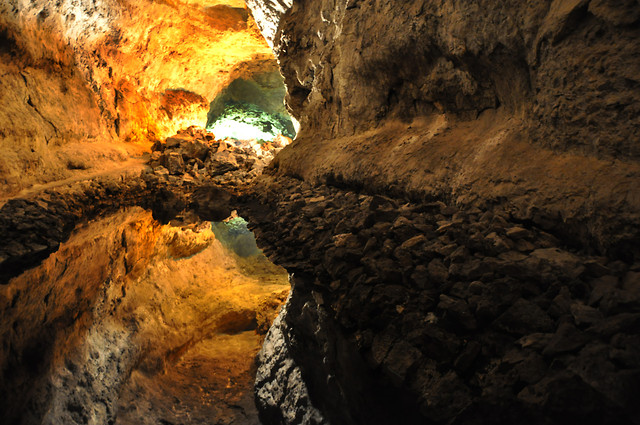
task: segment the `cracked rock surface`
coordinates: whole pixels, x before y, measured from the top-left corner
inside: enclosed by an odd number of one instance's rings
[[[299,367],[309,389],[310,401],[331,424],[381,423],[454,423],[458,424],[565,423],[569,417],[582,423],[638,423],[640,415],[632,396],[640,380],[640,356],[636,346],[640,321],[640,264],[572,249],[557,236],[498,210],[463,210],[439,201],[401,199],[327,186],[313,186],[293,178],[263,178],[255,193],[256,200],[247,205],[259,244],[272,260],[294,274],[294,287],[284,321],[288,324],[289,358]],[[264,413],[274,410],[270,395],[288,391],[289,380],[265,380],[262,376],[277,376],[282,367],[278,350],[263,350],[257,386],[257,396]],[[280,415],[291,415],[289,407],[281,407]]]

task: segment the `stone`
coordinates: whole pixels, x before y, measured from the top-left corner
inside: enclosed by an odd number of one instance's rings
[[[615,290],[618,284],[618,278],[614,276],[610,275],[606,275],[592,281],[591,285],[593,288],[591,293],[589,297],[588,304],[591,306],[597,305],[603,298],[607,294]]]
[[[185,169],[185,165],[181,154],[177,152],[168,152],[163,154],[162,158],[162,162],[168,170],[170,174],[175,175],[179,175],[183,174]]]
[[[438,309],[445,311],[445,318],[452,320],[453,322],[461,325],[464,329],[471,330],[475,330],[477,326],[475,318],[472,314],[466,301],[441,294],[439,300]]]
[[[608,317],[592,326],[587,328],[586,332],[604,337],[610,337],[615,334],[622,332],[625,332],[633,330],[637,330],[640,326],[640,313],[623,313]]]
[[[372,359],[375,366],[381,365],[387,356],[393,344],[397,339],[397,332],[392,328],[388,328],[385,332],[379,333],[374,336],[373,342],[371,348]]]
[[[560,292],[553,300],[550,307],[547,311],[551,316],[557,318],[561,316],[569,313],[570,308],[572,301],[571,295],[568,287],[564,286],[560,288]]]
[[[586,269],[587,275],[594,277],[600,277],[611,274],[610,270],[605,264],[606,259],[590,259],[583,263]]]
[[[622,281],[622,289],[626,290],[632,293],[640,292],[640,272],[629,271],[623,276]]]
[[[449,276],[448,270],[444,265],[440,259],[434,259],[429,262],[427,268],[430,278],[435,283],[440,284],[444,283],[448,278],[448,274]]]
[[[484,238],[493,251],[497,253],[502,253],[508,251],[512,248],[512,244],[510,241],[506,240],[500,236],[495,232],[491,232]]]
[[[173,137],[168,137],[165,141],[165,147],[168,149],[174,149],[180,147],[181,144],[185,142],[189,142],[191,140],[190,139],[186,137],[175,136]]]
[[[519,339],[518,339],[517,343],[523,348],[530,348],[538,351],[542,351],[546,347],[547,347],[553,338],[554,334],[550,333],[532,333],[534,334],[527,335]]]
[[[547,248],[543,249],[538,249],[531,252],[530,256],[540,261],[540,265],[550,267],[554,272],[561,273],[571,278],[576,278],[582,274],[585,269],[580,258],[573,254],[558,248]]]
[[[548,356],[554,356],[563,353],[576,351],[583,346],[589,341],[589,337],[585,334],[577,329],[572,323],[563,323],[558,328],[556,332],[552,337],[548,344],[543,351],[543,355]]]
[[[531,236],[530,232],[526,229],[519,227],[515,226],[517,227],[512,227],[507,229],[506,232],[506,236],[510,238],[510,239],[517,240],[531,237]]]
[[[236,155],[225,149],[224,151],[211,154],[205,163],[205,167],[206,166],[210,175],[215,176],[224,174],[230,171],[238,170],[239,164],[237,160]]]
[[[574,319],[575,324],[578,326],[589,325],[593,325],[599,322],[603,319],[603,314],[598,310],[590,306],[584,304],[580,302],[573,302],[570,306],[570,311]]]
[[[485,286],[482,281],[474,281],[469,284],[469,291],[473,294],[478,295],[482,294],[483,291]]]
[[[462,374],[467,371],[480,353],[481,351],[481,344],[476,341],[469,341],[463,350],[454,362],[454,367],[457,372]]]
[[[402,249],[411,250],[418,248],[427,242],[427,240],[425,236],[421,234],[419,234],[408,239],[401,244]]]
[[[548,332],[552,331],[554,327],[554,323],[548,315],[539,307],[535,304],[524,299],[520,298],[499,317],[495,323],[499,328],[513,334],[524,335],[536,332]]]
[[[402,384],[405,380],[409,371],[422,356],[421,352],[409,343],[403,340],[401,340],[393,344],[393,346],[384,360],[384,372],[391,376],[393,382],[398,386]]]
[[[325,210],[325,204],[317,202],[314,202],[309,204],[302,208],[301,212],[308,218],[311,218],[318,217],[322,216]]]
[[[154,168],[154,173],[159,176],[165,176],[169,175],[169,170],[166,168],[162,166],[159,166]]]

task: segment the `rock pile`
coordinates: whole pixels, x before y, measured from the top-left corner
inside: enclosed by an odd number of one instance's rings
[[[47,190],[28,199],[14,199],[7,202],[0,210],[0,232],[3,236],[3,242],[0,246],[0,284],[7,283],[10,278],[35,265],[57,250],[60,243],[67,239],[71,231],[79,221],[92,219],[98,215],[115,211],[126,206],[136,205],[152,209],[155,217],[164,223],[186,208],[190,208],[202,214],[206,220],[219,221],[229,216],[231,210],[227,207],[231,197],[227,192],[240,187],[258,176],[273,157],[290,139],[279,137],[270,143],[260,144],[254,142],[216,141],[213,135],[195,127],[190,127],[176,135],[154,145],[148,169],[139,175],[95,178],[66,187]]]
[[[508,214],[489,210],[461,211],[442,202],[412,202],[322,186],[316,187],[291,179],[279,178],[256,190],[256,202],[247,205],[259,244],[274,262],[294,274],[294,290],[287,314],[289,351],[313,390],[314,403],[332,423],[454,423],[564,423],[568,420],[584,423],[639,423],[640,411],[634,399],[640,380],[640,263],[630,264],[615,258],[592,256],[569,249],[553,235],[527,223],[515,222]],[[310,320],[311,304],[326,312],[336,328]],[[360,367],[368,371],[362,374],[375,377],[373,385],[362,385],[353,377]],[[268,400],[259,400],[264,409],[273,409]],[[262,385],[277,386],[277,382],[265,381]],[[394,419],[384,413],[394,412]]]
[[[203,129],[192,126],[167,139],[163,142],[156,143],[153,147],[150,165],[156,175],[165,177],[169,181],[175,182],[181,180],[188,183],[209,181],[214,183],[235,186],[246,184],[258,176],[279,150],[291,141],[284,137],[277,137],[273,142],[261,144],[255,141],[239,141],[231,139],[221,140],[215,140],[215,136]]]

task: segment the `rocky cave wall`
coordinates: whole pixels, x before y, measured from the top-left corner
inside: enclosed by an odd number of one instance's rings
[[[0,4],[0,38],[2,107],[0,114],[2,153],[0,157],[0,195],[4,197],[34,184],[63,179],[74,170],[107,168],[133,154],[139,154],[152,143],[192,124],[205,125],[209,103],[231,81],[246,74],[274,68],[273,56],[242,1],[152,1],[102,0],[89,3],[72,0],[61,2],[9,0]]]
[[[270,332],[261,354],[255,395],[265,423],[387,424],[392,423],[481,424],[640,423],[637,407],[628,395],[637,391],[640,358],[634,346],[640,314],[639,256],[640,218],[638,111],[640,97],[639,2],[595,0],[517,2],[459,1],[295,0],[290,6],[276,1],[248,2],[276,53],[287,85],[287,107],[302,126],[294,143],[280,152],[259,180],[248,208],[261,248],[295,276],[287,309]]]
[[[640,202],[636,185],[639,175],[638,113],[640,62],[638,55],[638,2],[580,1],[493,2],[415,1],[400,6],[388,1],[297,1],[282,15],[272,2],[248,2],[254,13],[280,22],[273,44],[288,88],[287,103],[292,115],[302,123],[296,144],[282,153],[273,165],[283,173],[314,181],[343,181],[377,190],[390,189],[419,196],[444,197],[465,205],[500,204],[517,218],[556,228],[582,243],[623,252],[637,237]]]
[[[42,269],[18,273],[39,263],[54,270],[64,269],[55,253],[76,224],[121,205],[151,205],[158,217],[167,220],[186,208],[222,219],[232,206],[246,212],[266,253],[293,275],[293,293],[259,357],[258,402],[265,423],[409,423],[638,423],[634,402],[640,370],[637,329],[640,317],[638,114],[638,2],[595,0],[516,2],[413,1],[401,4],[383,0],[248,0],[258,24],[276,54],[287,88],[287,107],[302,125],[295,142],[280,152],[251,189],[243,179],[256,177],[265,165],[221,143],[191,134],[161,142],[146,173],[93,181],[6,202],[2,216],[2,231],[9,241],[0,260],[11,269],[3,293],[3,374],[15,370],[8,385],[29,389],[34,376],[42,377],[47,392],[49,357],[32,355],[41,346],[58,348],[75,330],[106,318],[99,302],[106,265],[83,294],[50,281],[38,286]],[[33,183],[64,178],[70,168],[90,168],[95,161],[127,155],[113,139],[145,140],[206,114],[207,104],[227,82],[252,73],[268,52],[266,44],[233,55],[226,42],[257,42],[239,3],[159,2],[96,1],[90,7],[73,1],[55,3],[10,1],[0,5],[3,79],[8,107],[3,109],[3,191],[10,193]],[[198,162],[187,151],[205,145],[208,164],[190,175],[183,166]],[[118,229],[105,247],[113,246],[118,270],[127,270]],[[107,419],[117,414],[114,405],[92,412]],[[157,166],[164,158],[178,161],[175,171]],[[29,405],[37,423],[46,405]],[[77,402],[59,412],[78,416]],[[67,369],[62,349],[54,359]],[[20,418],[24,405],[16,404],[12,415]],[[48,328],[59,331],[59,340],[45,333]],[[46,305],[65,303],[57,313]],[[228,74],[208,62],[222,63]],[[240,23],[243,31],[226,31]]]

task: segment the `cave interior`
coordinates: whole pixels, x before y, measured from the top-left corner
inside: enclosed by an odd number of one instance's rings
[[[0,409],[3,423],[21,425],[174,425],[183,424],[258,425],[571,425],[640,425],[640,113],[640,0],[534,0],[530,2],[385,0],[4,0],[0,6]]]

